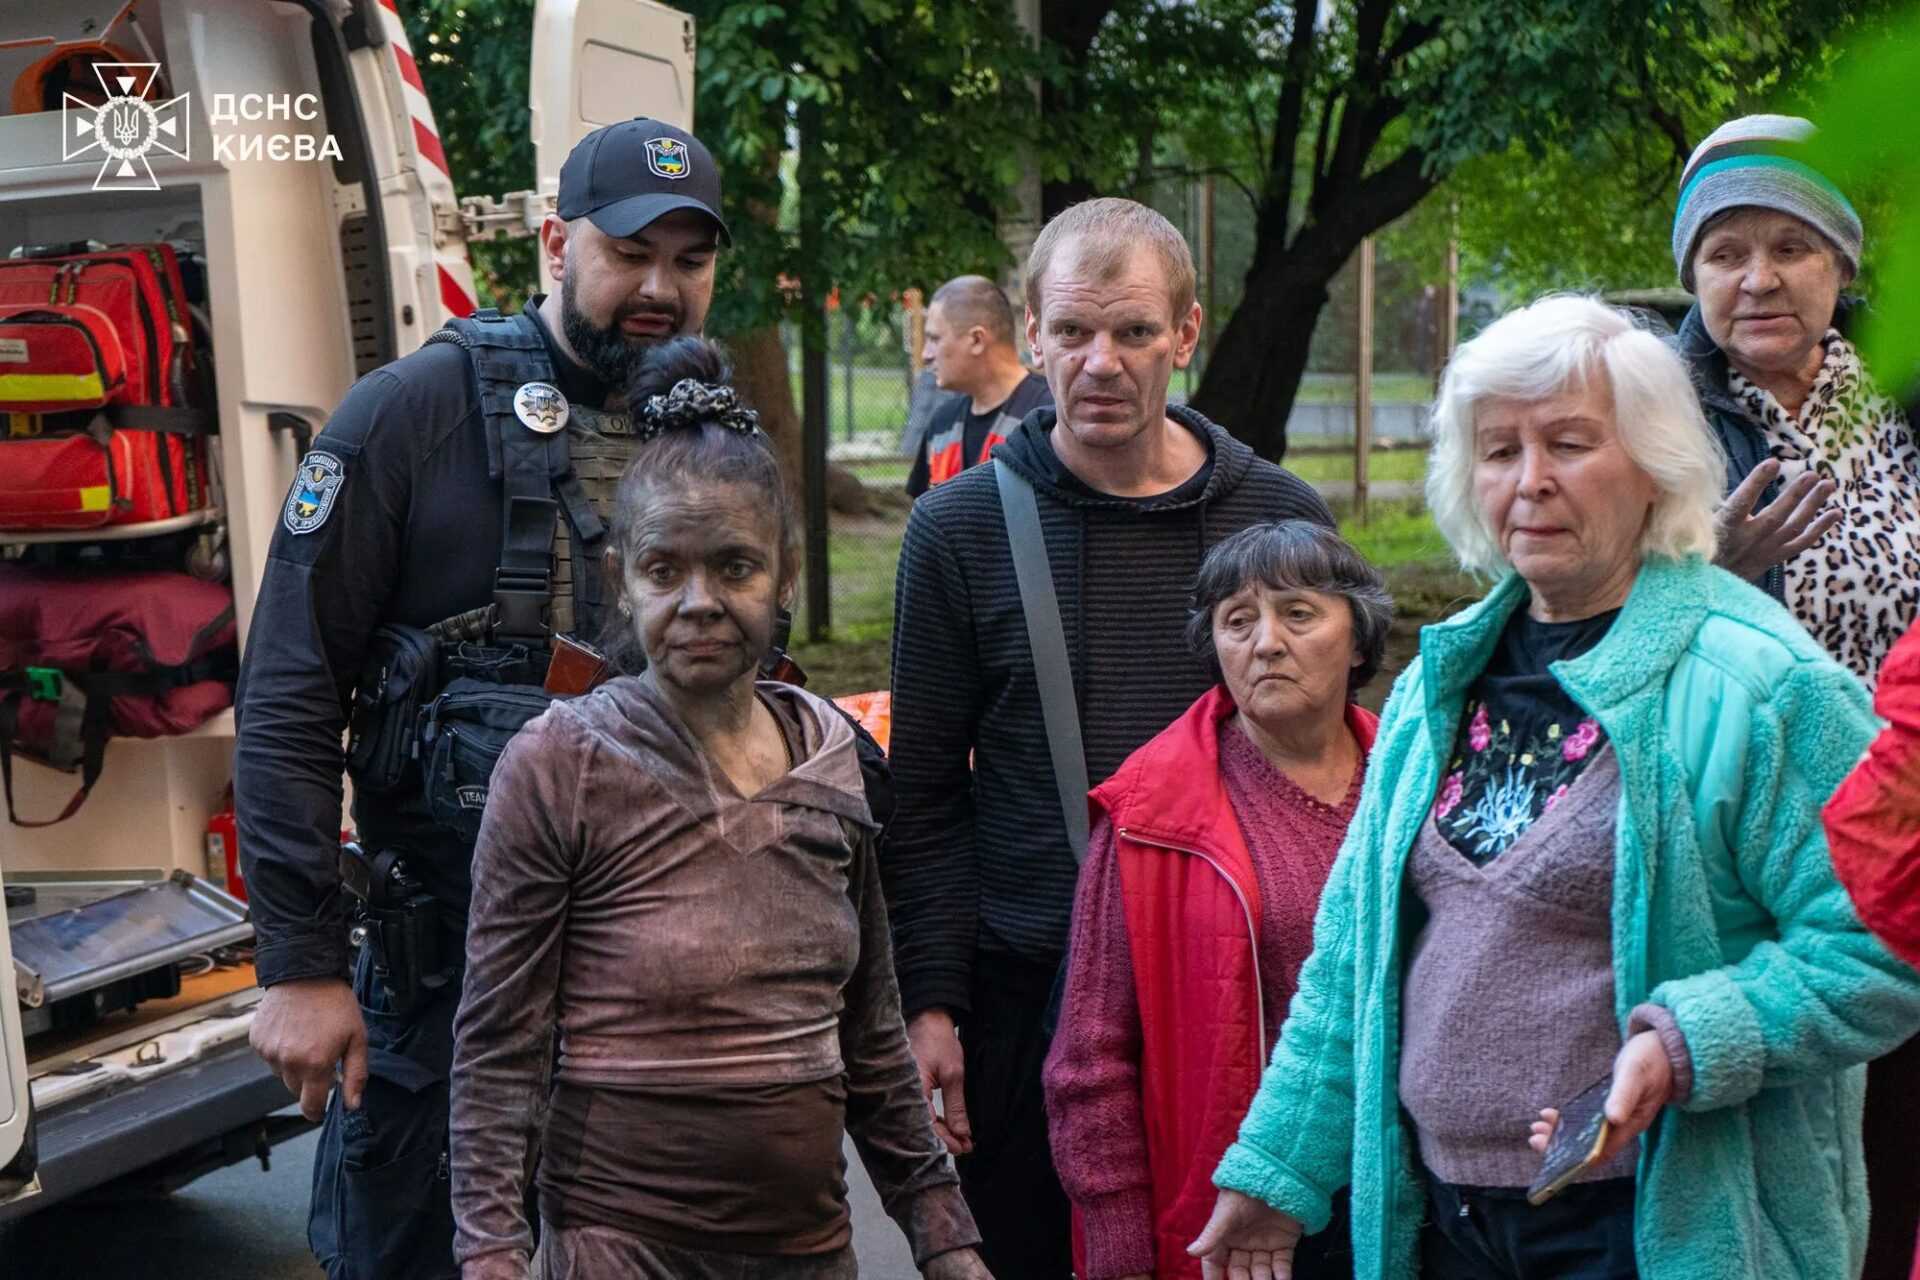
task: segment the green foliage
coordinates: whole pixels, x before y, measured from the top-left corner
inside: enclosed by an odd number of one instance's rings
[[[726,263],[729,279],[717,292],[714,326],[722,332],[768,322],[788,312],[794,296],[783,280],[837,286],[846,301],[888,297],[911,285],[927,289],[962,271],[995,271],[1007,260],[996,229],[997,216],[1009,210],[1034,112],[1028,78],[1040,69],[1003,0],[792,0],[785,4],[685,0],[701,34],[696,96],[698,132],[726,165],[726,210],[737,244]],[[807,111],[817,118],[818,161],[809,191],[795,193],[794,172],[781,161]],[[812,260],[802,259],[795,194],[819,211],[819,250]]]
[[[787,284],[804,279],[839,288],[848,299],[885,298],[912,284],[927,288],[962,270],[995,271],[1006,261],[995,220],[1008,207],[1034,117],[1029,77],[1039,74],[1041,60],[1022,40],[1006,3],[965,0],[683,0],[675,6],[695,16],[699,42],[695,129],[725,167],[725,214],[735,239],[710,325],[723,334],[770,322],[787,314],[797,296]],[[533,0],[416,0],[402,8],[461,194],[497,194],[533,185],[527,102]],[[796,104],[816,104],[820,109],[822,249],[814,262],[802,262],[796,235],[792,146]],[[517,299],[533,288],[535,251],[527,240],[473,246],[481,288],[498,299]]]
[[[1867,250],[1873,305],[1866,316],[1858,336],[1864,361],[1894,391],[1906,393],[1920,385],[1920,210],[1914,207],[1913,194],[1920,189],[1920,150],[1915,147],[1913,103],[1916,85],[1920,85],[1920,7],[1913,8],[1889,31],[1856,43],[1838,63],[1834,82],[1816,101],[1809,114],[1822,129],[1816,141],[1816,164],[1860,205],[1862,190],[1883,196],[1875,209],[1860,208],[1867,230]]]
[[[1463,277],[1493,285],[1507,304],[1557,289],[1599,290],[1671,286],[1677,283],[1670,241],[1678,178],[1692,145],[1726,120],[1756,111],[1785,110],[1824,115],[1807,101],[1846,61],[1836,36],[1864,29],[1876,43],[1885,35],[1875,3],[1820,8],[1774,2],[1721,14],[1710,7],[1669,6],[1656,29],[1683,37],[1646,68],[1646,78],[1623,97],[1624,114],[1581,135],[1516,139],[1501,150],[1464,159],[1430,200],[1392,229],[1396,249],[1424,262],[1439,262],[1448,235],[1458,227]],[[1853,195],[1870,226],[1891,206],[1891,187],[1862,185]],[[1882,104],[1873,120],[1882,133],[1892,122]]]
[[[410,0],[400,8],[452,173],[459,195],[499,195],[534,187],[535,169],[528,102],[534,0]],[[535,243],[527,239],[476,244],[470,247],[482,303],[514,308],[535,290]]]
[[[1299,76],[1288,63],[1297,5],[1269,0],[1196,0],[1189,4],[1117,0],[1081,75],[1079,119],[1050,125],[1053,170],[1067,165],[1105,190],[1137,190],[1152,178],[1214,173],[1249,202],[1267,254],[1283,251],[1317,221],[1381,218],[1362,230],[1377,231],[1402,215],[1392,202],[1352,200],[1397,160],[1408,156],[1441,199],[1401,201],[1420,210],[1396,231],[1408,255],[1439,266],[1458,202],[1464,274],[1497,280],[1512,295],[1554,287],[1617,287],[1671,282],[1668,242],[1674,182],[1690,146],[1713,127],[1826,70],[1832,62],[1830,39],[1881,7],[1871,0],[1815,5],[1783,0],[1729,6],[1718,0],[1415,0],[1411,4],[1345,0],[1304,8],[1320,20]],[[1283,111],[1289,82],[1302,92],[1296,128]]]

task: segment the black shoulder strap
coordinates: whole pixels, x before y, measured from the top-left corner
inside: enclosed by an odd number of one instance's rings
[[[514,410],[515,393],[527,382],[553,383],[554,371],[544,340],[532,318],[524,314],[507,316],[486,308],[469,317],[454,319],[428,339],[428,343],[449,342],[465,347],[472,361],[488,442],[490,475],[503,481],[501,553],[494,581],[494,634],[498,642],[540,648],[547,644],[546,623],[552,595],[552,538],[559,503],[553,493],[571,470],[564,431],[541,435],[522,424]]]
[[[514,409],[515,394],[527,382],[554,383],[555,373],[545,340],[532,317],[523,312],[509,317],[492,308],[450,321],[426,341],[461,345],[471,357],[488,441],[490,476],[503,479],[502,550],[494,587],[494,629],[497,640],[542,648],[547,642],[546,619],[552,596],[552,539],[556,509],[565,511],[575,544],[575,626],[590,633],[597,628],[603,604],[596,567],[607,531],[573,472],[565,431],[544,435],[524,427]]]
[[[1077,861],[1085,859],[1089,840],[1088,775],[1070,662],[1035,495],[1031,485],[1002,459],[995,458],[994,467],[1033,660],[1046,733],[1068,838]]]

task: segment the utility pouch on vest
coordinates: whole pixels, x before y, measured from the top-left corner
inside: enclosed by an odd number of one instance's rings
[[[538,685],[499,684],[466,676],[452,680],[424,713],[420,738],[424,771],[424,789],[430,812],[436,821],[469,842],[477,839],[493,770],[512,737],[531,720],[546,710],[554,699]]]
[[[385,625],[375,631],[353,700],[346,763],[357,790],[376,795],[388,794],[417,784],[417,739],[420,710],[437,694],[440,679],[437,642],[425,630],[401,625]]]
[[[404,1016],[450,984],[454,966],[443,962],[440,945],[442,929],[438,903],[412,876],[402,858],[390,851],[369,855],[356,843],[341,846],[337,868],[344,888],[355,901],[357,916],[373,955],[375,977],[388,991],[394,1013]]]

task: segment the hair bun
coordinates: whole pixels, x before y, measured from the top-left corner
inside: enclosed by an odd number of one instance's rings
[[[742,405],[734,388],[729,385],[704,382],[692,376],[677,381],[668,392],[651,395],[632,407],[637,437],[644,442],[670,430],[695,428],[708,423],[749,436],[758,434],[758,416],[755,411]]]

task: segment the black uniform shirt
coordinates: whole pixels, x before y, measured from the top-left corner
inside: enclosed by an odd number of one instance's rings
[[[236,700],[235,796],[240,849],[258,941],[256,963],[260,984],[347,973],[346,913],[337,873],[344,735],[351,696],[374,631],[390,621],[422,627],[490,602],[500,546],[502,485],[488,476],[488,448],[470,358],[457,344],[433,344],[367,375],[352,387],[312,446],[337,477],[318,520],[284,513],[274,533],[250,625]],[[415,873],[457,917],[467,908],[470,849],[431,820],[419,796],[384,801],[356,795],[353,821],[365,846],[404,849]],[[572,403],[604,404],[606,386],[560,352],[542,324],[559,387]]]

